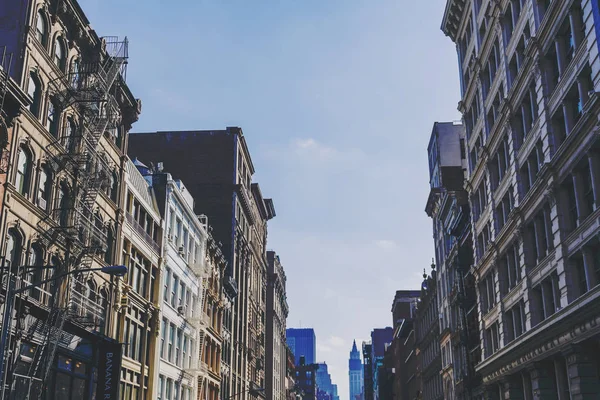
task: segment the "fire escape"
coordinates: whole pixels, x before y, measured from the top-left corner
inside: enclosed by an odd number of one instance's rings
[[[53,175],[60,184],[56,201],[42,220],[38,223],[39,233],[38,241],[48,248],[60,249],[65,258],[53,266],[53,276],[57,278],[51,286],[45,317],[36,319],[28,328],[17,327],[18,334],[24,342],[38,343],[26,354],[31,360],[28,371],[20,371],[21,375],[16,374],[12,382],[11,399],[41,399],[59,347],[69,347],[75,336],[65,331],[66,322],[87,330],[97,329],[103,324],[106,310],[103,304],[75,271],[90,269],[95,258],[106,251],[107,233],[101,218],[95,209],[98,194],[108,183],[111,165],[103,155],[99,144],[102,136],[106,131],[117,127],[120,122],[119,107],[115,98],[115,91],[125,75],[128,53],[128,41],[106,36],[93,56],[83,62],[74,64],[70,72],[56,77],[49,83],[56,111],[75,110],[79,117],[78,129],[66,129],[47,148],[48,163]],[[17,277],[17,287],[26,284]]]

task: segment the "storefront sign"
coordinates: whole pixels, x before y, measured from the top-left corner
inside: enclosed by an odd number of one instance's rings
[[[96,394],[96,400],[117,400],[120,382],[120,376],[122,349],[121,344],[115,341],[110,341],[106,339],[99,342],[99,352],[98,375]]]

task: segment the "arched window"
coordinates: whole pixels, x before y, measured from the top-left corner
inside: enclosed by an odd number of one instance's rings
[[[45,47],[47,46],[47,38],[48,34],[47,29],[47,23],[44,15],[42,11],[40,10],[37,15],[36,26],[36,36],[38,41]]]
[[[106,317],[105,318],[105,314],[108,309],[109,303],[108,305],[109,294],[108,290],[104,287],[99,291],[99,297],[98,302],[101,308],[101,313],[102,313],[101,317],[100,326],[100,332],[104,333],[105,331],[105,326],[104,322]]]
[[[65,147],[68,151],[74,151],[76,146],[76,137],[77,127],[73,119],[69,117],[65,128],[65,137],[63,143]]]
[[[58,111],[55,105],[54,101],[50,100],[48,104],[48,108],[46,126],[48,130],[53,136],[57,136],[58,130]]]
[[[52,278],[56,273],[61,274],[62,264],[61,260],[56,256],[51,257],[51,265],[55,267],[47,269],[46,279]],[[47,290],[50,294],[51,297],[55,294],[56,282],[55,280],[51,280],[43,285],[45,290]]]
[[[117,147],[121,148],[122,144],[121,126],[117,126],[115,129],[115,143],[117,146]]]
[[[38,284],[43,280],[44,268],[34,268],[28,276],[30,284],[35,285],[30,291],[30,296],[37,300],[41,300],[41,289]],[[30,256],[29,265],[34,266],[40,266],[40,267],[44,265],[43,254],[43,250],[38,244],[34,244],[32,247]]]
[[[43,165],[40,171],[38,189],[38,195],[37,199],[38,203],[38,206],[47,211],[48,205],[50,202],[50,195],[52,187],[52,173],[47,165]]]
[[[59,224],[64,227],[68,225],[69,205],[69,189],[67,185],[63,182],[60,186],[59,192],[58,193],[58,197],[57,201],[59,209],[59,214],[58,216],[59,220]]]
[[[31,176],[32,162],[32,158],[31,154],[27,148],[22,145],[19,150],[17,164],[17,173],[15,185],[19,193],[23,195],[27,194],[29,190],[29,184]]]
[[[110,176],[109,195],[111,200],[116,203],[117,202],[118,192],[118,177],[115,171]]]
[[[111,264],[113,262],[114,244],[115,239],[113,229],[109,228],[107,232],[107,245],[106,250],[104,254],[104,260],[107,264]]]
[[[79,88],[80,72],[79,74],[80,68],[80,59],[78,58],[74,58],[71,63],[70,70],[70,78],[71,84],[73,88]]]
[[[83,300],[86,304],[85,311],[86,315],[90,318],[94,318],[96,313],[94,312],[95,310],[93,309],[96,301],[96,285],[94,281],[90,279],[86,283],[85,292],[85,296]]]
[[[63,41],[61,37],[57,37],[55,41],[54,61],[58,68],[62,71],[64,71],[65,67],[66,53]]]
[[[28,109],[37,117],[39,117],[40,108],[41,104],[41,85],[39,80],[37,76],[33,73],[31,73],[29,78],[28,89],[28,94],[32,101]]]
[[[22,248],[22,237],[16,229],[12,228],[8,232],[7,239],[7,243],[5,257],[5,267],[11,268],[10,267],[14,268],[20,264],[20,260]]]

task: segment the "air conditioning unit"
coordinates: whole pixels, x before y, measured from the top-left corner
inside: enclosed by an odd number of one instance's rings
[[[43,209],[46,210],[47,206],[47,201],[45,199],[41,198],[39,198],[38,201],[38,206]]]
[[[179,254],[183,256],[185,252],[185,248],[182,246],[180,246],[178,250]]]
[[[172,234],[168,234],[168,240],[169,242],[173,242],[174,238]]]
[[[177,307],[177,312],[180,314],[185,314],[186,312],[186,307],[182,305],[181,305]]]

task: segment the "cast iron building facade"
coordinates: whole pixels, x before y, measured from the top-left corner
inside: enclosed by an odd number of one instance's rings
[[[266,368],[265,372],[266,380],[265,388],[268,399],[277,400],[286,400],[286,394],[287,348],[286,343],[286,321],[289,310],[286,297],[286,276],[278,255],[272,251],[267,251],[267,258],[268,265],[267,276],[266,323]]]
[[[8,389],[15,398],[69,396],[91,397],[97,390],[95,373],[100,381],[107,377],[106,371],[98,367],[106,357],[108,345],[120,353],[121,347],[116,340],[117,330],[113,310],[116,293],[123,289],[123,278],[110,279],[106,274],[88,271],[120,262],[122,196],[119,190],[124,184],[126,137],[140,110],[140,103],[133,97],[124,80],[124,68],[127,58],[127,40],[98,36],[76,1],[4,1],[0,9],[0,20],[9,22],[0,25],[0,50],[2,66],[0,73],[0,143],[2,150],[1,167],[4,181],[0,230],[0,250],[4,267],[2,281],[20,287],[35,284],[36,288],[17,296],[6,296],[5,285],[2,290],[4,307],[9,307],[8,297],[16,312],[2,323],[9,327],[8,348],[5,382],[1,397]],[[26,264],[39,267],[26,274],[20,268]],[[114,375],[111,387],[113,394],[120,377]],[[76,270],[81,272],[61,279],[62,274]],[[76,374],[71,374],[69,367],[77,365]]]
[[[417,363],[419,370],[417,374],[421,387],[421,399],[440,400],[444,399],[441,371],[442,367],[440,351],[440,329],[436,271],[433,263],[430,277],[424,272],[423,276],[424,280],[422,284],[421,295],[416,315],[415,326],[416,346],[418,358]]]
[[[298,366],[301,356],[305,356],[305,364],[314,364],[316,359],[316,337],[313,328],[287,328],[286,333],[287,343],[294,355],[296,362]]]
[[[159,397],[154,389],[156,382],[156,373],[159,369],[158,339],[160,326],[159,314],[161,299],[160,293],[163,232],[163,221],[150,182],[146,181],[132,160],[127,160],[125,167],[124,207],[125,215],[122,229],[121,264],[129,267],[124,288],[128,295],[119,305],[118,324],[120,328],[117,333],[117,337],[121,343],[129,343],[123,354],[121,381],[121,394],[124,399],[138,399]]]
[[[428,148],[430,183],[430,192],[426,207],[427,214],[432,218],[437,270],[437,294],[440,307],[440,340],[444,391],[446,398],[467,399],[479,393],[478,379],[472,366],[479,361],[480,348],[474,276],[471,271],[472,261],[472,237],[467,193],[463,186],[466,167],[465,136],[463,125],[451,122],[441,123],[436,122],[433,127]]]
[[[448,0],[441,28],[457,45],[462,97],[459,106],[465,124],[468,162],[466,187],[471,205],[474,257],[474,275],[477,281],[481,350],[481,360],[476,367],[490,398],[556,398],[591,399],[600,392],[598,335],[600,318],[598,313],[600,272],[599,248],[600,162],[597,130],[600,106],[596,89],[600,84],[597,34],[599,10],[598,2],[586,0],[561,1],[513,0],[509,1]]]
[[[419,369],[415,341],[414,321],[416,317],[416,311],[421,292],[417,290],[397,290],[394,298],[391,310],[393,322],[393,336],[391,345],[386,349],[383,366],[386,379],[379,381],[386,381],[386,389],[388,396],[382,398],[393,398],[404,399],[415,398],[420,391]]]
[[[224,347],[229,353],[223,355],[223,361],[227,366],[221,387],[222,398],[238,394],[242,399],[256,398],[258,392],[252,389],[264,387],[267,266],[266,255],[267,221],[276,215],[271,199],[264,199],[258,184],[252,182],[254,168],[242,129],[235,127],[223,130],[164,132],[136,134],[130,137],[129,146],[130,154],[147,161],[162,162],[168,170],[186,183],[190,193],[195,200],[195,212],[207,215],[211,223],[214,239],[223,244],[223,251],[228,263],[224,281],[224,289],[230,298],[235,298],[233,305],[224,315]]]

